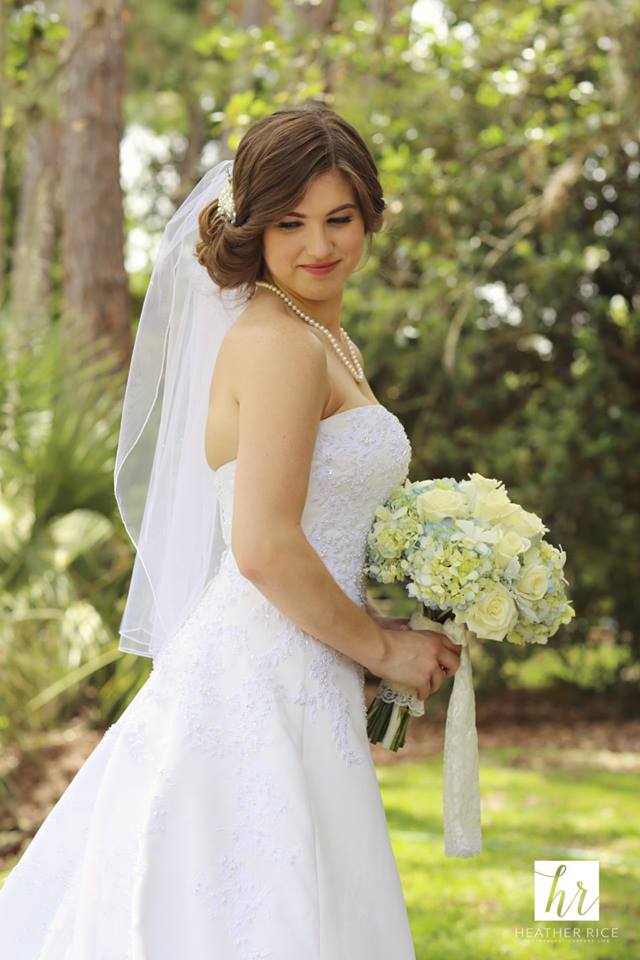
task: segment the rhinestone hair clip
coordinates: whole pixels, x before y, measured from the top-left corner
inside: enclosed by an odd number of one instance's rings
[[[234,200],[231,168],[227,168],[225,182],[223,187],[218,196],[218,209],[225,219],[231,223],[235,224],[236,213]]]

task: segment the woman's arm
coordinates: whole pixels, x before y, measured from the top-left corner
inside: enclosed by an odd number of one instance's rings
[[[373,673],[379,676],[378,670],[382,669],[388,653],[387,640],[381,626],[345,594],[302,532],[290,528],[271,538],[271,553],[261,553],[260,558],[241,567],[241,572],[281,611],[306,632],[366,667]]]
[[[241,572],[281,611],[306,632],[375,672],[386,662],[389,640],[380,626],[342,590],[304,534],[301,525],[319,422],[330,390],[325,349],[315,333],[296,320],[275,313],[234,331],[233,370],[239,404],[239,437],[234,489],[231,549]]]

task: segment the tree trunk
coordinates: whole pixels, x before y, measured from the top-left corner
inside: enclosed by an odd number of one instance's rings
[[[83,340],[108,336],[111,346],[118,349],[124,364],[129,364],[131,352],[128,284],[124,264],[124,220],[119,168],[124,80],[124,44],[125,0],[67,0],[69,33],[68,48],[72,51],[64,73],[62,95],[62,171],[61,182],[64,319]]]
[[[59,167],[59,127],[57,121],[40,114],[32,120],[26,136],[25,155],[18,207],[12,262],[10,304],[12,320],[16,328],[26,335],[40,326],[50,314],[51,275],[55,244],[56,216],[56,185]]]

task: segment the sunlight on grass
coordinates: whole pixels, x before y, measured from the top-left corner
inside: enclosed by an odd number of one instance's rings
[[[640,879],[640,824],[637,810],[640,776],[637,772],[613,772],[588,769],[510,768],[510,750],[484,750],[481,759],[480,779],[482,803],[483,852],[472,858],[445,858],[442,830],[442,766],[440,757],[377,768],[393,846],[403,883],[418,960],[467,960],[489,960],[496,957],[552,957],[570,960],[584,957],[588,949],[590,960],[624,960],[640,954],[640,902],[637,895]],[[516,928],[559,927],[533,920],[533,860],[565,858],[600,860],[600,921],[589,926],[602,928],[619,927],[618,939],[604,943],[577,941],[532,942],[516,936]]]

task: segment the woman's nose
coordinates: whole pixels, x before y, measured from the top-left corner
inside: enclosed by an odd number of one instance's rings
[[[333,246],[331,241],[325,229],[321,227],[318,229],[310,228],[306,244],[308,255],[311,260],[316,260],[320,261],[323,257],[327,257],[332,252]]]

